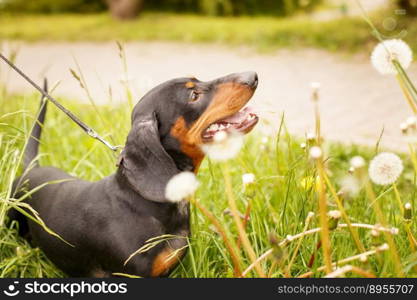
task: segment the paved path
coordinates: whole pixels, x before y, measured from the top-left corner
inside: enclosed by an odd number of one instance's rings
[[[385,132],[382,145],[395,149],[405,149],[399,130],[399,123],[409,116],[410,112],[394,78],[381,76],[371,66],[367,56],[344,57],[317,50],[279,51],[268,55],[261,55],[244,48],[224,48],[217,46],[162,43],[133,43],[126,45],[129,71],[129,82],[133,88],[137,99],[152,86],[172,78],[187,75],[194,75],[202,80],[209,80],[229,73],[250,70],[258,71],[260,82],[254,101],[263,116],[277,124],[280,115],[284,110],[290,131],[297,134],[302,134],[313,128],[313,120],[312,105],[309,99],[310,82],[317,81],[322,83],[321,103],[323,129],[326,137],[348,143],[353,142],[363,143],[373,145],[384,126]],[[109,103],[108,91],[110,86],[113,94],[113,102],[125,101],[121,80],[125,77],[116,45],[112,43],[97,44],[81,43],[71,43],[53,44],[36,43],[34,44],[20,44],[17,62],[27,73],[40,82],[43,76],[47,76],[51,81],[62,81],[53,95],[61,95],[87,101],[85,94],[68,70],[75,69],[74,56],[81,66],[92,95],[97,103]],[[25,82],[14,74],[10,74],[8,86],[12,91],[21,93],[33,91]],[[411,69],[412,78],[416,78],[417,70],[415,65]],[[0,64],[0,73],[4,81],[5,71],[4,66]],[[17,45],[8,45],[9,48]]]

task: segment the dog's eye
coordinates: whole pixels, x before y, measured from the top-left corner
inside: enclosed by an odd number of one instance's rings
[[[200,96],[200,94],[198,92],[194,91],[192,91],[190,97],[190,101],[193,102],[198,100]]]

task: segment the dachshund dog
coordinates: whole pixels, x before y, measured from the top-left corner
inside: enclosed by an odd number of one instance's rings
[[[45,117],[45,105],[41,109],[37,123],[34,127],[25,152],[25,174],[15,181],[14,189],[18,195],[43,185],[26,200],[37,212],[46,225],[68,243],[48,233],[39,225],[16,210],[9,211],[10,219],[19,221],[19,233],[29,238],[32,244],[41,248],[50,260],[68,275],[76,277],[109,277],[116,273],[134,274],[144,277],[159,277],[168,275],[184,255],[190,230],[188,201],[184,200],[177,203],[170,202],[165,195],[166,185],[173,176],[184,171],[197,172],[204,156],[200,146],[212,142],[215,134],[220,131],[247,133],[258,123],[258,117],[246,105],[257,88],[258,78],[255,72],[233,74],[208,82],[202,82],[194,78],[179,78],[168,81],[152,89],[137,103],[132,113],[132,125],[115,173],[97,182],[90,182],[73,177],[55,167],[41,167],[34,163],[34,168],[28,168],[29,163],[37,158],[42,123]],[[135,255],[125,264],[127,258],[145,244],[148,239],[169,234],[177,237],[160,243],[146,252]],[[52,181],[56,183],[45,184]]]

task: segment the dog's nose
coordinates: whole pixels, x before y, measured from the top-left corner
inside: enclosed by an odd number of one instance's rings
[[[238,80],[237,80],[239,83],[247,85],[251,87],[252,88],[256,88],[258,84],[258,76],[256,72],[250,71],[248,72],[240,73],[238,76]]]

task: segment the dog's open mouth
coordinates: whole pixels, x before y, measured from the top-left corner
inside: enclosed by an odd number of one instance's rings
[[[210,142],[214,139],[215,134],[221,131],[224,131],[228,133],[236,133],[246,134],[252,130],[259,120],[258,116],[256,115],[251,107],[247,106],[241,110],[236,113],[232,115],[217,121],[211,124],[207,129],[203,131],[202,137],[204,142]]]

